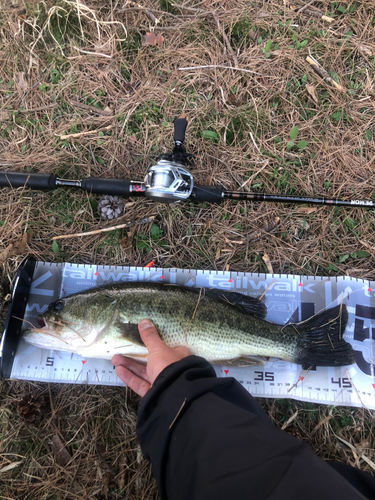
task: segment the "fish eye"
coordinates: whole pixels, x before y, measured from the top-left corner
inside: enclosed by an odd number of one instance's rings
[[[55,311],[60,311],[64,306],[64,304],[62,300],[59,300],[55,302],[53,307]]]

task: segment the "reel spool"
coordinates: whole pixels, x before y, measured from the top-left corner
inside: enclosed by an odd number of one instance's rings
[[[191,174],[184,165],[169,158],[161,158],[156,165],[150,167],[147,172],[144,180],[145,186],[145,196],[161,203],[172,203],[187,199],[191,196],[193,189],[193,178]],[[163,155],[168,157],[171,155]]]

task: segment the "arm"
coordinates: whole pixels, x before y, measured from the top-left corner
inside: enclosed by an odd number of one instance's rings
[[[140,330],[141,335],[150,352],[147,368],[143,375],[150,386],[141,403],[138,415],[137,434],[145,457],[151,462],[162,500],[229,500],[233,499],[270,500],[317,500],[357,500],[365,498],[327,464],[315,455],[306,444],[275,427],[266,414],[241,385],[232,378],[217,378],[211,366],[201,358],[178,354],[179,358],[166,365],[154,380],[146,372],[153,360],[150,348]],[[159,363],[163,356],[175,356],[176,351],[157,343]],[[124,361],[123,369],[135,368]]]

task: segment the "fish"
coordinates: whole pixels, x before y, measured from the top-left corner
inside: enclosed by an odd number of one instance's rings
[[[50,304],[44,314],[38,317],[39,328],[29,328],[23,332],[23,339],[31,345],[44,349],[73,352],[87,358],[110,359],[117,353],[143,362],[147,361],[148,352],[139,335],[138,322],[147,317],[154,323],[163,341],[170,347],[186,346],[193,354],[204,358],[213,364],[237,366],[264,365],[269,358],[277,358],[305,366],[338,366],[354,364],[355,358],[351,345],[343,339],[348,317],[346,306],[342,304],[324,310],[304,321],[298,323],[281,325],[265,320],[267,308],[263,300],[239,293],[207,288],[193,288],[176,285],[148,282],[129,282],[98,287],[66,296]]]

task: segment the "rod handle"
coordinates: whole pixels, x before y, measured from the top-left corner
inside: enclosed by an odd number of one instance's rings
[[[56,186],[56,181],[57,177],[52,174],[31,173],[23,172],[0,172],[0,186],[3,187],[12,187],[10,188],[27,187],[33,189],[54,189]]]
[[[183,143],[185,139],[185,134],[186,128],[188,123],[185,117],[185,115],[182,115],[174,121],[174,141],[177,142]]]
[[[131,191],[130,190],[131,181],[128,179],[110,179],[94,177],[88,177],[81,180],[81,188],[96,194],[100,194],[126,197],[130,195]]]
[[[200,186],[198,185],[193,188],[193,194],[194,200],[198,202],[202,202],[221,203],[223,196],[223,190],[221,186],[206,186],[202,185]]]

